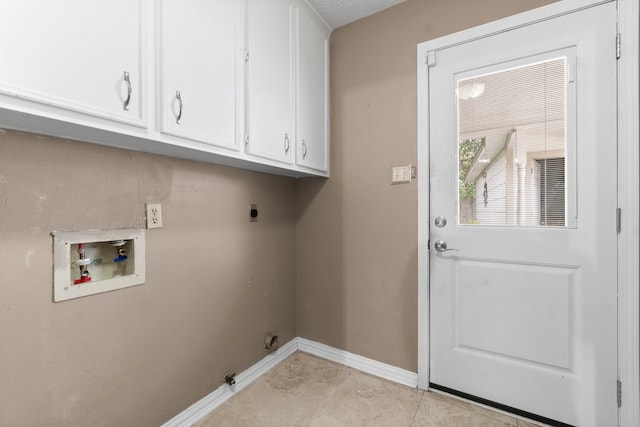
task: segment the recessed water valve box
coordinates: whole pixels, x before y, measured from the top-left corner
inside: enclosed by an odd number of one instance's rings
[[[124,229],[122,230],[105,230],[70,232],[53,232],[54,278],[54,302],[66,300],[114,290],[145,283],[145,235],[143,229]]]

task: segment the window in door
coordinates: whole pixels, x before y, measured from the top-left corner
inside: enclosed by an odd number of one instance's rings
[[[484,70],[461,73],[456,78],[458,118],[458,224],[478,226],[562,227],[567,227],[567,212],[576,201],[568,195],[569,185],[575,185],[565,166],[567,155],[573,153],[567,128],[568,75],[567,71],[568,55],[557,56],[531,63],[500,65],[489,71]]]

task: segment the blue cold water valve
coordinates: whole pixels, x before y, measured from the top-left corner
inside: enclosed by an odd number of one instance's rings
[[[128,259],[127,252],[124,246],[127,242],[124,240],[120,240],[111,242],[112,246],[116,247],[118,257],[114,258],[114,262],[118,263],[124,261]]]

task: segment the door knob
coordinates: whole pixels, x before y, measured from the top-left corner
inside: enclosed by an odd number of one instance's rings
[[[438,252],[454,251],[458,251],[458,249],[448,248],[447,247],[447,243],[442,240],[436,240],[434,243],[434,249]]]

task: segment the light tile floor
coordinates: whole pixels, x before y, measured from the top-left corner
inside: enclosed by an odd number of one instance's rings
[[[217,409],[201,422],[197,427],[240,426],[301,426],[318,427],[333,426],[454,427],[532,427],[536,425],[439,394],[405,387],[305,353],[297,352],[278,365]]]

